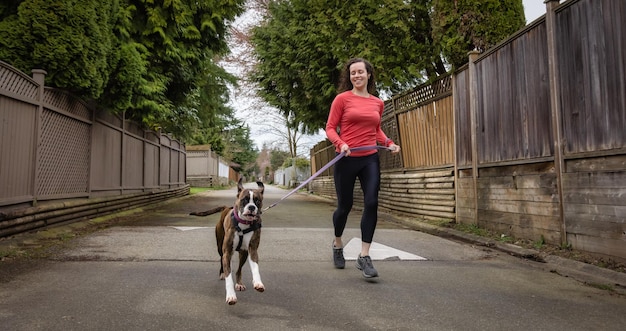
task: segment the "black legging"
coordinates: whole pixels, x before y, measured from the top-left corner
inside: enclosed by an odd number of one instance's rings
[[[377,222],[378,196],[380,185],[380,164],[378,152],[371,155],[362,157],[344,157],[337,162],[334,167],[334,178],[337,197],[337,208],[333,214],[333,221],[335,236],[341,237],[346,226],[348,214],[349,214],[353,205],[354,189],[356,180],[358,177],[364,196],[364,207],[361,220],[361,241],[367,243],[371,243],[372,241]]]

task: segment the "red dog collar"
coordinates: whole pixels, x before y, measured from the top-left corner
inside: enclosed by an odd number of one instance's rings
[[[233,218],[236,222],[241,224],[248,225],[249,225],[254,223],[254,220],[250,221],[241,219],[238,215],[236,208],[233,208],[233,213],[232,211]]]

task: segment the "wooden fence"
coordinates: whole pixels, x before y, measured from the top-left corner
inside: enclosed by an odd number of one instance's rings
[[[238,178],[238,173],[230,167],[230,163],[211,150],[209,145],[194,145],[192,146],[187,146],[187,156],[186,161],[187,171],[186,176],[188,184],[195,187],[210,187],[224,185],[237,182]]]
[[[563,2],[547,1],[547,14],[484,54],[471,54],[469,64],[451,75],[451,89],[435,89],[449,84],[442,80],[393,97],[383,118],[383,129],[402,145],[401,161],[382,162],[381,208],[420,219],[436,217],[474,224],[514,237],[565,245],[581,250],[624,261],[626,257],[626,122],[626,25],[621,23],[626,17],[626,2],[609,0],[572,0]],[[311,188],[331,197],[334,192],[332,177],[322,177]],[[321,143],[312,150],[313,172],[330,156],[320,156],[328,150]],[[432,206],[439,208],[444,213],[437,217]],[[412,185],[415,181],[421,185],[419,194]]]
[[[33,70],[33,79],[0,61],[0,236],[46,225],[46,217],[34,215],[55,210],[55,215],[64,214],[63,220],[70,220],[71,215],[58,211],[63,208],[53,202],[70,199],[91,199],[98,198],[98,202],[106,204],[108,212],[159,199],[184,194],[188,191],[185,181],[185,146],[164,134],[144,130],[135,124],[86,104],[81,100],[63,91],[44,86],[45,71]],[[118,201],[122,207],[115,209],[116,203],[106,203],[108,196],[111,201]],[[125,201],[119,196],[128,196],[133,202]],[[90,213],[81,210],[83,216]],[[42,205],[55,206],[49,209]]]

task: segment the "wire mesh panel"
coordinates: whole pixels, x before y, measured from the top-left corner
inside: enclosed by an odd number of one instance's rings
[[[37,98],[38,92],[38,85],[29,77],[13,68],[0,60],[0,90],[4,90],[4,92],[9,92],[14,94],[17,96],[21,96],[27,99],[33,100]]]
[[[450,93],[451,93],[452,88],[450,75],[446,75],[431,83],[424,84],[414,89],[393,97],[395,110],[397,112],[404,112],[415,108],[420,105],[441,97]]]
[[[77,116],[88,120],[91,119],[91,115],[92,111],[79,99],[69,94],[68,92],[52,88],[46,88],[44,94],[43,100],[45,104],[49,107],[62,110]]]
[[[394,107],[392,101],[387,101],[385,104],[385,109],[383,113],[381,124],[381,128],[385,134],[397,144],[401,146],[403,143],[400,138],[400,134],[398,130],[398,125]],[[403,167],[402,157],[398,154],[392,154],[388,152],[380,152],[380,157],[381,169],[384,170],[394,169]]]
[[[37,195],[41,197],[81,193],[88,193],[89,171],[89,165],[90,125],[44,108],[42,116],[38,171],[38,188]]]

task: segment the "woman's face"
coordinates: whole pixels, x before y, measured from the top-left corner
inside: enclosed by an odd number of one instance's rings
[[[351,64],[349,69],[350,71],[350,80],[354,88],[359,89],[366,89],[368,83],[369,75],[366,69],[364,62],[358,62]]]

